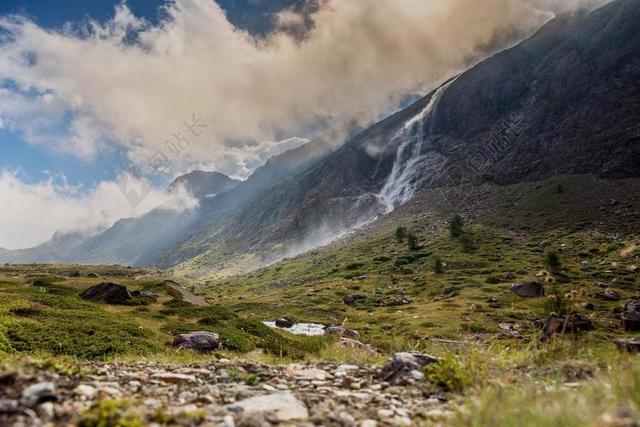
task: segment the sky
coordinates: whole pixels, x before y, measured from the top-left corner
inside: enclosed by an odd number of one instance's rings
[[[70,0],[63,2],[36,0],[3,0],[0,4],[0,248],[12,249],[29,247],[46,241],[57,231],[94,231],[108,226],[120,218],[140,215],[157,206],[194,208],[193,200],[166,193],[165,186],[176,176],[194,169],[215,170],[236,178],[245,178],[268,158],[328,131],[346,134],[352,125],[366,126],[396,110],[409,95],[423,94],[495,51],[518,41],[558,14],[597,0],[218,0],[117,0]],[[141,203],[125,196],[131,186],[148,195]],[[42,214],[52,212],[43,223]]]

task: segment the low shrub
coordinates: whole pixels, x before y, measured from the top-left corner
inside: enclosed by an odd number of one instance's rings
[[[471,377],[462,365],[454,355],[449,354],[438,362],[427,365],[425,369],[425,377],[429,382],[447,392],[462,392],[471,384]]]
[[[91,311],[68,310],[52,309],[42,310],[37,316],[15,322],[6,335],[13,349],[26,352],[41,351],[58,356],[66,355],[86,359],[102,359],[118,354],[132,353],[139,354],[149,353],[160,350],[159,344],[154,340],[155,336],[150,330],[144,329],[127,319],[123,319],[116,315],[105,312],[92,307]]]

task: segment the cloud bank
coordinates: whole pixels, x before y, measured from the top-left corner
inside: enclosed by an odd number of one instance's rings
[[[145,182],[128,176],[128,188],[139,193],[146,187],[150,192],[135,207],[124,197],[120,186],[117,181],[105,181],[87,193],[83,193],[80,188],[67,185],[64,180],[50,179],[35,183],[25,183],[17,173],[6,170],[0,172],[0,247],[11,249],[27,248],[42,243],[52,237],[55,232],[95,232],[110,226],[119,219],[141,215],[159,206],[165,209],[179,211],[194,208],[198,202],[182,187],[170,193],[149,188]]]
[[[165,5],[165,19],[155,27],[133,15],[125,5],[116,7],[114,18],[106,23],[90,22],[82,27],[51,32],[20,16],[0,18],[0,119],[33,143],[68,152],[85,159],[95,158],[108,143],[123,146],[133,163],[147,169],[168,169],[178,173],[196,162],[238,176],[256,168],[252,159],[265,157],[253,149],[274,150],[266,141],[276,141],[295,136],[311,137],[310,129],[326,131],[356,121],[364,125],[391,111],[410,92],[428,89],[486,55],[498,39],[507,44],[513,36],[531,32],[557,13],[587,2],[576,0],[319,0],[317,11],[303,18],[291,10],[283,11],[277,20],[281,29],[259,40],[233,27],[214,0],[175,0]],[[309,20],[311,29],[302,37],[298,34]]]

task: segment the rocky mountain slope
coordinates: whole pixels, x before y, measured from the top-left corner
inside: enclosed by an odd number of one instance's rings
[[[204,197],[197,210],[171,216],[155,211],[142,218],[122,220],[66,258],[68,262],[115,263],[172,268],[181,273],[226,274],[250,270],[328,242],[358,226],[384,216],[425,190],[491,182],[502,185],[543,179],[559,175],[586,174],[616,178],[640,175],[640,127],[637,120],[640,101],[640,11],[639,0],[616,0],[590,13],[582,12],[556,18],[519,45],[491,57],[458,76],[453,77],[425,98],[357,135],[335,150],[341,139],[328,136],[270,160],[249,179],[213,197]],[[201,195],[219,193],[203,186],[196,191]]]
[[[12,250],[0,249],[0,262],[11,263],[21,263],[44,262],[50,263],[63,262],[72,256],[74,249],[91,237],[91,234],[79,233],[62,233],[58,232],[48,241],[42,244],[32,248],[16,250]]]
[[[385,213],[410,199],[416,192],[431,188],[451,187],[466,183],[494,182],[502,184],[541,179],[557,175],[585,173],[611,177],[637,176],[640,172],[640,128],[637,123],[640,98],[640,29],[636,24],[640,18],[640,9],[638,0],[617,0],[591,13],[578,13],[560,17],[548,23],[528,40],[481,63],[447,83],[409,108],[396,114],[356,136],[330,156],[259,195],[220,228],[207,230],[181,244],[202,253],[194,262],[180,266],[186,271],[206,268],[210,271],[219,270],[233,256],[252,254],[248,264],[269,262],[314,246]],[[162,264],[169,267],[172,263],[169,253]]]
[[[193,196],[200,200],[214,197],[235,187],[240,183],[240,181],[232,179],[225,175],[217,172],[194,171],[176,178],[168,187],[169,191],[175,190],[180,186],[184,186]]]

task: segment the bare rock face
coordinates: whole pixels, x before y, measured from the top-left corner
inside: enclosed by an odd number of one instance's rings
[[[205,353],[219,349],[221,346],[220,338],[218,334],[204,331],[199,331],[177,335],[171,344],[179,349],[190,349]]]
[[[132,299],[132,297],[129,291],[126,287],[116,283],[108,282],[104,282],[87,289],[80,294],[81,298],[93,301],[100,301],[109,304],[122,304]]]
[[[378,373],[378,379],[388,382],[393,385],[406,385],[416,381],[424,380],[424,375],[422,371],[425,366],[429,364],[438,362],[438,359],[429,355],[417,353],[401,352],[394,355],[381,369]]]
[[[534,298],[541,297],[545,295],[545,291],[544,284],[537,282],[524,282],[515,284],[511,287],[511,291],[517,295],[523,298]]]
[[[590,331],[596,329],[591,319],[582,314],[576,313],[565,317],[560,317],[552,314],[547,320],[544,326],[543,331],[540,337],[541,341],[547,341],[557,334],[561,334],[576,333],[584,331]]]

